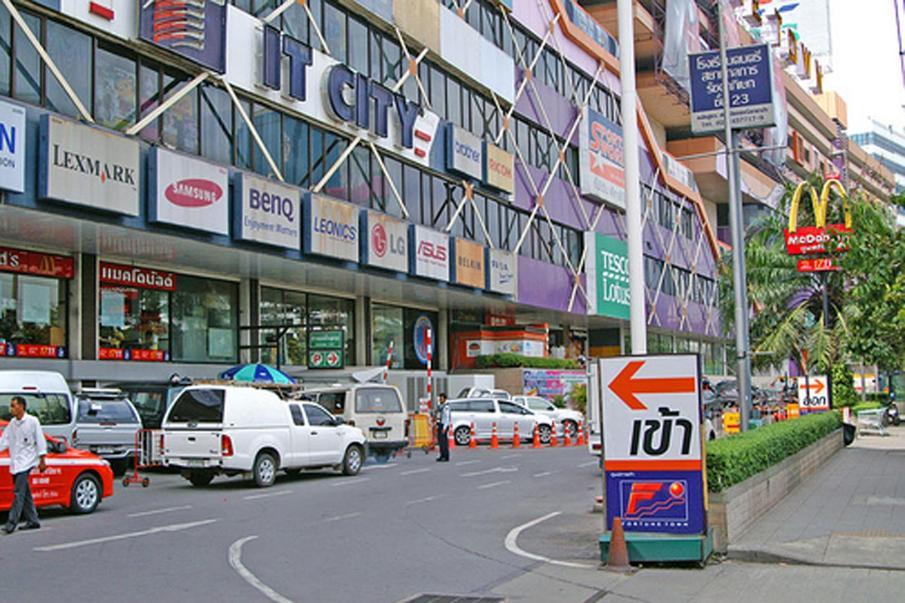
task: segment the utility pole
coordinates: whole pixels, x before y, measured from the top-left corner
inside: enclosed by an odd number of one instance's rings
[[[639,142],[637,112],[637,95],[635,70],[633,22],[633,0],[618,0],[617,7],[619,44],[620,78],[622,91],[621,110],[624,143],[626,219],[629,273],[631,353],[644,355],[647,351],[646,338],[646,316],[641,194],[640,187]]]
[[[747,431],[751,412],[751,379],[748,316],[747,288],[745,266],[745,231],[740,182],[739,143],[738,135],[733,130],[730,119],[730,97],[727,52],[727,34],[723,20],[722,3],[718,3],[719,32],[723,109],[729,195],[730,222],[733,253],[733,279],[735,302],[736,352],[741,431]]]

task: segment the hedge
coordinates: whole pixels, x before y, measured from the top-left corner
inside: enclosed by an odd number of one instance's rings
[[[483,355],[476,357],[476,366],[481,369],[490,368],[515,368],[519,367],[526,368],[565,369],[576,369],[580,367],[576,361],[568,359],[563,359],[539,357],[531,357],[510,353],[498,353],[500,354]]]
[[[761,472],[791,456],[829,434],[841,426],[841,415],[837,411],[803,416],[797,419],[775,423],[750,431],[707,443],[707,475],[709,491],[720,492]]]
[[[856,415],[858,411],[873,410],[885,407],[881,402],[873,401],[868,401],[866,402],[859,402],[851,406],[851,412]]]

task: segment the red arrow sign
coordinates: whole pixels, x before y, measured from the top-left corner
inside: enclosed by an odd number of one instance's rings
[[[814,390],[816,394],[820,394],[825,388],[825,383],[821,380],[817,379],[813,379],[807,384],[807,389]],[[800,382],[800,389],[805,389],[805,385],[804,382]]]
[[[645,365],[645,360],[629,361],[616,377],[609,385],[611,391],[633,410],[646,410],[647,408],[636,396],[636,394],[667,394],[694,393],[696,389],[695,377],[647,378],[633,378],[636,373]]]

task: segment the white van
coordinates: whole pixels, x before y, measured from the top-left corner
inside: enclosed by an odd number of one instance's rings
[[[365,438],[361,431],[338,420],[317,404],[300,401],[287,403],[272,392],[250,387],[201,385],[188,387],[179,394],[163,420],[163,465],[181,469],[182,475],[196,486],[208,485],[216,475],[250,474],[259,487],[268,487],[274,483],[277,471],[282,470],[295,475],[304,469],[331,467],[348,475],[356,475],[360,470],[365,460]]]
[[[72,394],[66,381],[60,373],[49,371],[29,371],[8,370],[0,372],[0,420],[9,420],[11,416],[9,407],[12,396],[21,396],[26,400],[27,412],[38,418],[45,434],[54,437],[61,437],[71,442],[76,423]]]
[[[308,389],[294,396],[300,399],[318,403],[335,416],[343,418],[346,424],[358,427],[367,437],[369,454],[373,454],[381,462],[386,461],[389,457],[407,446],[407,412],[400,392],[395,386],[371,383],[363,383]]]

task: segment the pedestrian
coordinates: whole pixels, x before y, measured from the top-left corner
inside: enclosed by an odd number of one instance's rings
[[[40,525],[30,487],[29,475],[36,466],[41,473],[46,469],[45,457],[47,452],[46,441],[39,420],[34,416],[27,414],[27,402],[23,396],[12,396],[10,403],[11,419],[0,437],[0,452],[9,448],[10,465],[9,469],[13,479],[14,489],[14,500],[8,514],[7,523],[2,527],[3,533],[10,534],[16,530],[20,517],[24,513],[26,523],[23,529],[39,529]]]
[[[437,436],[440,453],[437,462],[449,462],[449,443],[448,439],[449,435],[448,431],[451,426],[451,411],[447,403],[447,397],[445,393],[440,393],[438,396],[439,413],[437,423]]]

